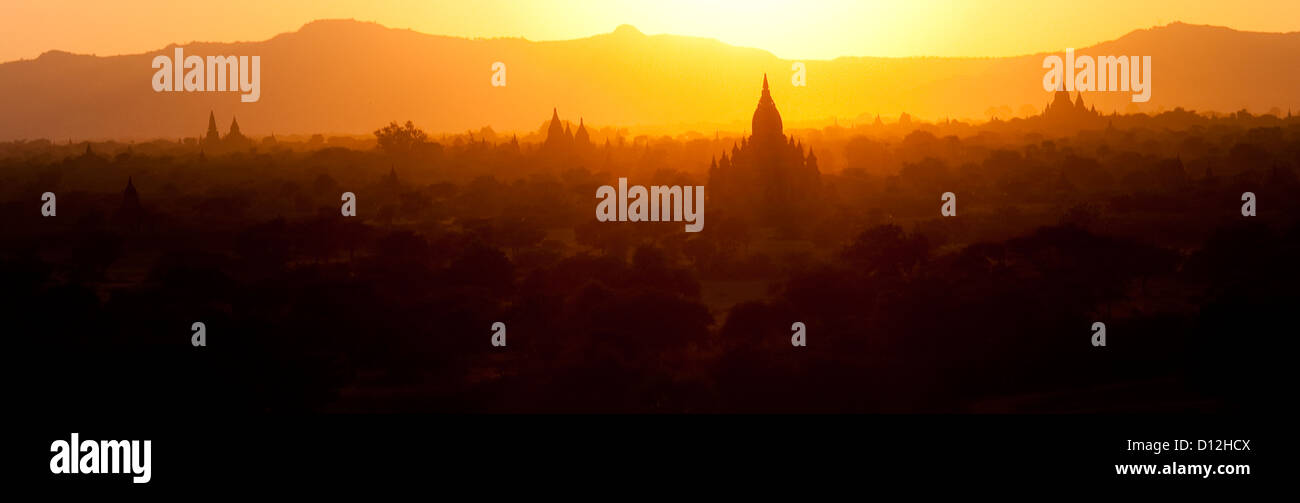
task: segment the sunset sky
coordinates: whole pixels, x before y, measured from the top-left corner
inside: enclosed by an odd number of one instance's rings
[[[172,43],[263,40],[320,18],[353,18],[427,33],[468,37],[523,37],[533,40],[571,39],[609,32],[621,24],[631,24],[648,34],[666,33],[714,38],[733,45],[762,48],[784,58],[827,59],[843,56],[1009,56],[1085,46],[1118,37],[1132,30],[1178,21],[1226,26],[1240,30],[1279,32],[1300,31],[1300,2],[1293,0],[1264,0],[1244,2],[1193,0],[1099,0],[1069,4],[1026,0],[919,0],[903,2],[833,0],[786,2],[763,0],[727,1],[687,0],[628,1],[624,0],[466,1],[225,0],[203,4],[212,8],[195,8],[195,4],[163,0],[130,0],[122,2],[50,0],[41,2],[7,1],[0,3],[0,61],[33,58],[50,49],[101,55],[140,53]]]

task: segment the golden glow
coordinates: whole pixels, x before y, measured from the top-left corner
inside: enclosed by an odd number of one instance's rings
[[[770,0],[507,0],[437,1],[224,0],[219,2],[178,2],[174,0],[136,0],[122,3],[93,1],[51,0],[39,2],[0,2],[0,62],[33,57],[52,49],[103,55],[138,53],[176,43],[195,41],[254,41],[294,30],[313,19],[353,18],[427,33],[468,37],[523,37],[533,40],[573,39],[611,31],[620,24],[631,24],[648,34],[666,33],[714,38],[733,45],[761,48],[787,59],[830,59],[840,56],[1008,56],[1081,47],[1118,37],[1130,31],[1176,21],[1227,26],[1238,30],[1280,32],[1300,30],[1300,3],[1295,0],[1261,0],[1247,3],[1197,0],[1106,0],[1064,3],[1035,0],[922,0],[900,1],[837,0],[774,1]]]

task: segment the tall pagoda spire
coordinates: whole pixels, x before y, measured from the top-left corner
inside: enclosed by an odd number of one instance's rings
[[[580,145],[586,145],[590,144],[590,137],[583,120],[580,116],[580,124],[575,134],[575,142]]]
[[[565,131],[558,114],[558,109],[553,108],[553,115],[548,128],[547,136],[544,142],[544,146],[553,148],[563,144],[565,137]]]
[[[783,138],[783,127],[780,115],[771,96],[766,74],[764,74],[761,96],[752,119],[752,131],[753,138],[774,140]]]
[[[202,141],[214,144],[220,141],[220,136],[215,119],[214,113],[210,110],[209,122],[206,134]]]
[[[138,211],[140,208],[140,202],[138,193],[135,187],[134,188],[132,177],[128,177],[128,183],[123,192],[123,200],[122,209],[126,211]]]

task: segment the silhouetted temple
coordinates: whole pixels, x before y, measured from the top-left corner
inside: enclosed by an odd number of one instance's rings
[[[787,222],[796,223],[809,216],[818,203],[820,190],[820,174],[815,154],[810,151],[805,155],[803,145],[784,133],[781,116],[770,93],[766,76],[764,76],[761,95],[752,119],[752,133],[710,165],[708,186],[710,203],[720,210],[759,217],[772,224]]]
[[[216,124],[214,112],[210,111],[210,115],[206,133],[202,138],[202,143],[210,147],[219,145],[221,138]]]
[[[585,124],[582,118],[580,118],[580,124],[578,129],[574,136],[575,145],[582,148],[589,147],[591,144],[589,133],[585,127]]]
[[[126,213],[137,213],[141,211],[141,207],[138,193],[133,184],[133,179],[128,176],[128,183],[123,192],[123,202],[120,210]]]
[[[1072,100],[1067,91],[1059,90],[1055,93],[1053,101],[1046,106],[1042,116],[1050,123],[1065,125],[1093,125],[1100,117],[1094,107],[1088,108],[1084,103],[1081,92],[1077,94],[1077,99]]]
[[[557,109],[553,109],[553,114],[547,130],[547,135],[542,146],[543,151],[554,153],[570,153],[587,151],[593,147],[588,130],[585,126],[585,122],[581,117],[577,131],[571,129],[569,124],[564,122],[559,118]]]
[[[573,145],[573,137],[559,118],[557,109],[553,109],[553,115],[548,129],[547,136],[543,144],[543,150],[555,152],[556,151],[566,151]]]
[[[146,213],[140,201],[139,194],[134,186],[132,178],[128,176],[128,182],[123,192],[122,203],[118,210],[114,215],[114,224],[120,228],[126,230],[141,230],[146,224]]]
[[[206,133],[200,139],[200,145],[202,149],[218,151],[225,150],[241,150],[252,146],[252,140],[242,134],[236,118],[232,117],[232,122],[229,131],[224,137],[220,135],[217,127],[214,113],[210,111],[210,114]]]
[[[229,130],[223,141],[228,148],[246,148],[252,144],[251,139],[243,135],[240,129],[237,121],[237,117],[232,117],[232,122]]]

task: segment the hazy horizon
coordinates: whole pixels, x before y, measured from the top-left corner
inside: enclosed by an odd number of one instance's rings
[[[0,64],[0,105],[9,111],[9,121],[0,125],[0,139],[141,139],[192,137],[201,133],[209,112],[215,112],[224,127],[237,116],[245,132],[258,136],[303,134],[364,135],[389,122],[411,120],[433,134],[457,133],[489,127],[500,133],[536,131],[556,108],[565,120],[630,130],[628,134],[743,133],[763,76],[770,75],[774,100],[791,128],[817,128],[882,120],[892,123],[903,113],[930,122],[951,119],[976,122],[1038,115],[1053,95],[1043,89],[1043,56],[1060,55],[1066,48],[1036,55],[990,58],[839,58],[831,61],[782,59],[767,51],[690,36],[648,35],[631,25],[586,38],[544,42],[510,38],[470,39],[427,34],[356,20],[319,20],[260,42],[197,43],[154,48],[151,52],[109,57],[48,53],[39,59]],[[1138,103],[1129,91],[1085,92],[1087,104],[1102,113],[1154,113],[1181,108],[1202,112],[1231,113],[1244,109],[1257,114],[1300,109],[1293,90],[1300,87],[1300,71],[1275,63],[1300,58],[1300,33],[1279,34],[1244,32],[1222,27],[1179,23],[1129,32],[1114,40],[1075,48],[1078,55],[1151,56],[1156,67],[1149,101]],[[187,55],[253,55],[264,61],[260,100],[244,104],[236,94],[221,92],[159,93],[149,87],[153,57],[173,57],[173,47],[183,47]],[[507,86],[491,85],[497,61],[507,65]],[[804,65],[801,86],[792,65]]]
[[[649,4],[571,0],[495,8],[480,1],[473,6],[436,2],[413,5],[394,2],[282,2],[272,11],[260,3],[242,0],[225,2],[218,12],[197,12],[166,1],[140,1],[128,12],[106,4],[60,1],[0,6],[0,32],[12,39],[0,45],[0,62],[31,59],[51,50],[102,56],[140,54],[172,43],[262,41],[321,19],[354,19],[422,33],[464,38],[519,38],[535,41],[573,40],[602,34],[627,23],[650,35],[663,34],[709,38],[734,46],[759,48],[783,59],[828,60],[840,57],[1011,57],[1108,42],[1135,30],[1177,23],[1222,26],[1245,32],[1286,33],[1300,31],[1300,4],[1287,1],[1254,2],[1249,10],[1234,5],[1161,1],[1134,3],[1111,0],[1091,3],[1087,9],[1049,10],[1025,0],[1002,2],[991,8],[971,2],[916,2],[903,5],[839,1],[799,3],[798,8],[779,2],[660,2]],[[81,16],[69,17],[62,14],[74,3]],[[1018,30],[993,30],[997,26],[1018,26]]]
[[[739,48],[761,50],[781,59],[808,61],[830,61],[843,58],[914,59],[968,59],[1009,58],[1039,55],[1062,50],[1050,48],[1002,54],[971,55],[967,54],[911,54],[897,55],[875,54],[841,54],[836,56],[803,58],[778,54],[766,48],[732,43],[713,37],[681,33],[649,32],[632,23],[619,23],[603,31],[598,30],[585,35],[580,35],[569,38],[534,39],[519,35],[467,36],[448,33],[427,32],[405,27],[389,25],[379,21],[349,17],[314,18],[293,27],[287,28],[260,38],[248,39],[168,41],[152,47],[125,52],[102,54],[92,51],[82,51],[53,47],[42,50],[33,55],[1,60],[0,64],[37,60],[44,54],[53,52],[98,57],[109,57],[130,56],[154,53],[163,48],[196,44],[234,44],[264,42],[279,36],[294,33],[313,23],[343,21],[378,25],[389,30],[406,30],[425,35],[466,40],[518,40],[528,42],[560,42],[580,40],[614,33],[620,28],[629,27],[647,36],[662,35],[703,39]],[[1300,33],[1300,29],[1284,31],[1275,31],[1244,29],[1222,24],[1188,22],[1181,20],[1173,20],[1164,23],[1141,26],[1134,26],[1117,36],[1092,41],[1073,47],[1087,47],[1113,41],[1134,32],[1177,25],[1186,25],[1216,28],[1225,28],[1236,32],[1281,35]]]

